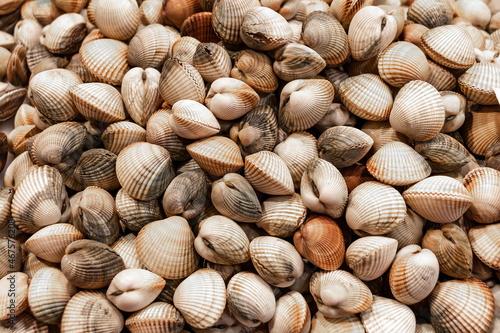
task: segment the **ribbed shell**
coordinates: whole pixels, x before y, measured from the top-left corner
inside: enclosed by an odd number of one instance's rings
[[[104,131],[101,136],[102,141],[106,149],[117,155],[126,147],[131,144],[137,142],[142,142],[146,141],[146,130],[140,126],[135,123],[128,121],[123,121],[121,122],[113,123],[106,127]]]
[[[389,84],[395,87],[401,87],[413,80],[419,80],[426,81],[430,75],[429,65],[425,55],[419,48],[411,43],[405,42],[397,42],[392,44],[382,52],[378,60],[378,70],[382,79],[383,79]]]
[[[58,122],[66,121],[74,119],[78,115],[78,111],[74,105],[69,92],[72,87],[82,83],[82,81],[76,74],[71,71],[63,69],[52,69],[40,73],[36,75],[30,80],[29,87],[29,97],[33,102],[38,111],[46,117],[53,121]]]
[[[151,24],[138,31],[130,41],[127,56],[128,61],[130,65],[140,67],[144,69],[151,68],[159,69],[171,51],[172,47],[170,43],[169,32],[165,27],[160,24]]]
[[[185,19],[180,29],[181,36],[189,36],[197,39],[202,43],[218,43],[220,40],[216,34],[212,25],[212,12],[200,12],[192,15]]]
[[[473,202],[466,215],[475,221],[481,223],[491,223],[500,220],[500,198],[499,194],[500,188],[500,171],[490,168],[476,168],[467,174],[464,179],[464,185],[472,196]]]
[[[79,51],[83,64],[89,73],[97,78],[101,82],[113,85],[120,85],[124,76],[129,69],[127,59],[128,45],[120,41],[109,39],[98,39],[83,44]]]
[[[154,302],[143,309],[134,313],[126,320],[125,325],[130,331],[132,333],[146,333],[165,332],[180,333],[184,326],[185,322],[181,314],[173,305],[163,302]]]
[[[388,143],[383,146],[367,161],[366,165],[369,172],[378,180],[387,184],[397,186],[413,184],[427,177],[431,174],[431,168],[424,158],[409,146],[402,142],[394,141]]]
[[[70,61],[69,64],[64,68],[73,72],[79,76],[84,83],[87,83],[97,81],[95,77],[90,74],[83,64],[81,57],[79,53],[77,53],[72,56]]]
[[[330,12],[336,19],[340,21],[344,28],[347,30],[351,21],[353,17],[365,4],[365,0],[332,0],[330,7]]]
[[[82,15],[74,13],[64,14],[55,19],[48,27],[44,29],[43,34],[40,39],[41,39],[42,44],[46,46],[50,52],[58,54],[70,54],[74,53],[78,50],[79,44],[85,37],[86,31],[85,19]]]
[[[384,236],[392,238],[398,241],[398,250],[408,245],[415,244],[421,244],[423,235],[423,228],[425,223],[425,219],[424,219],[416,213],[410,209],[408,209],[404,220],[400,223],[393,229],[384,235]]]
[[[331,318],[324,316],[319,310],[314,316],[312,320],[311,330],[310,333],[329,333],[333,332],[340,333],[365,333],[364,328],[358,316],[354,315],[347,316],[339,318]]]
[[[257,225],[258,227],[263,229],[272,236],[282,237],[284,238],[291,237],[298,227],[302,225],[306,217],[307,209],[300,195],[296,193],[284,196],[272,196],[262,203],[262,217],[258,220]]]
[[[360,280],[353,275],[343,270],[337,270],[328,272],[322,271],[314,273],[310,281],[310,291],[318,307],[318,311],[327,317],[335,318],[339,318],[362,312],[369,308],[372,303],[372,294],[369,288]]]
[[[273,291],[269,285],[260,277],[256,274],[246,271],[235,274],[228,283],[226,292],[227,298],[227,304],[230,311],[237,320],[246,326],[252,327],[256,327],[271,320],[275,312],[276,303]]]
[[[256,90],[265,93],[273,93],[278,87],[278,79],[273,70],[272,63],[268,56],[266,54],[257,52],[250,49],[245,49],[238,53],[234,61],[234,66],[231,71],[231,77],[238,79],[246,83]]]
[[[461,129],[462,136],[466,147],[474,154],[484,156],[488,148],[500,141],[500,131],[497,124],[500,122],[500,113],[497,112],[495,107],[482,107],[481,112],[468,112],[464,123]]]
[[[27,150],[27,146],[28,140],[31,142],[37,134],[41,132],[35,125],[27,125],[23,126],[20,126],[12,130],[8,135],[7,140],[8,150],[13,152],[15,155],[19,155]]]
[[[140,22],[140,14],[139,7],[136,1],[130,0],[93,0],[95,3],[94,15],[95,24],[97,27],[106,37],[121,40],[128,40],[135,34]]]
[[[49,166],[42,166],[37,168],[32,169],[21,182],[14,194],[11,207],[11,214],[20,230],[29,233],[34,233],[42,228],[42,227],[60,222],[65,222],[70,217],[66,213],[69,203],[61,175],[56,169]]]
[[[488,332],[493,322],[494,316],[494,299],[491,291],[485,283],[476,279],[470,278],[465,280],[452,280],[440,283],[436,287],[429,297],[430,317],[432,325],[437,332],[450,332],[455,333],[462,332],[479,333]]]
[[[187,324],[198,329],[205,329],[215,324],[223,312],[226,304],[225,284],[221,276],[214,269],[200,269],[184,280],[175,290],[173,301],[175,306],[182,314]]]
[[[259,1],[255,0],[220,0],[214,2],[212,13],[212,25],[215,32],[222,41],[231,44],[241,44],[242,40],[240,36],[240,28],[242,24],[244,15],[251,9],[260,5]]]
[[[408,20],[414,21],[416,23],[421,24],[431,29],[435,27],[446,25],[451,23],[453,18],[453,11],[450,5],[447,1],[423,0],[417,0],[412,3],[408,9]]]
[[[49,333],[49,326],[36,320],[35,318],[26,311],[22,313],[18,316],[16,318],[15,324],[9,327],[9,332],[14,333],[23,333],[27,332],[40,333]]]
[[[71,298],[66,307],[63,314],[61,326],[61,332],[65,332],[84,333],[88,332],[117,333],[123,329],[124,323],[123,316],[119,310],[115,308],[113,304],[107,300],[105,294],[97,291],[91,291],[85,290],[78,293]]]
[[[458,78],[458,83],[463,94],[469,99],[477,103],[485,105],[498,105],[498,100],[494,91],[494,88],[500,87],[500,69],[494,63],[480,62],[481,63],[476,63]]]
[[[30,310],[37,319],[48,324],[59,324],[66,306],[73,295],[77,293],[78,289],[67,280],[62,271],[56,268],[42,268],[35,274],[31,280],[28,297],[29,297]]]
[[[399,192],[389,185],[377,182],[370,181],[357,186],[350,194],[345,216],[347,223],[351,229],[362,234],[381,235],[388,232],[397,226],[404,219],[406,212],[406,207],[405,202]]]
[[[428,60],[430,74],[426,82],[430,83],[433,86],[439,91],[443,91],[452,90],[456,87],[457,83],[456,77],[447,69],[430,60]]]
[[[300,228],[294,235],[294,244],[300,254],[310,262],[321,269],[326,270],[334,270],[339,268],[343,264],[345,251],[344,238],[341,229],[333,219],[325,216],[311,216]]]
[[[475,61],[474,47],[470,36],[464,28],[456,25],[445,25],[428,30],[421,36],[421,45],[428,56],[437,63],[446,67],[454,69],[466,69],[473,65]]]
[[[23,272],[28,275],[28,279],[32,279],[35,274],[40,270],[43,268],[57,268],[59,264],[49,262],[44,260],[37,257],[32,253],[27,253],[29,254],[25,257],[24,262]]]
[[[362,74],[356,76],[347,78],[341,81],[339,85],[340,99],[350,112],[359,117],[367,120],[380,121],[384,121],[388,120],[393,104],[392,93],[390,89],[382,80],[378,75],[370,74]]]
[[[64,255],[67,246],[74,241],[85,238],[85,236],[72,225],[65,223],[57,223],[45,227],[36,232],[29,238],[25,241],[26,248],[40,258],[50,262],[59,263]]]
[[[212,112],[202,104],[191,100],[181,100],[172,105],[172,114],[170,117],[169,123],[170,127],[174,133],[181,137],[189,139],[200,139],[211,136],[218,133],[220,130],[220,125]]]
[[[379,236],[367,236],[354,241],[347,249],[345,256],[346,262],[353,271],[356,276],[362,280],[367,281],[371,281],[376,279],[386,272],[389,268],[396,254],[398,245],[398,241],[391,238]]]
[[[211,83],[220,78],[229,77],[232,66],[231,59],[227,51],[220,45],[213,43],[199,43],[193,57],[193,65],[198,71],[206,82]]]
[[[203,210],[206,206],[207,190],[207,179],[204,172],[200,169],[196,170],[186,171],[174,178],[167,188],[163,196],[162,205],[167,216],[180,215],[189,220],[197,217]]]
[[[432,325],[427,323],[423,323],[421,324],[417,324],[416,327],[415,333],[434,333],[436,332]]]
[[[280,127],[287,132],[293,132],[307,129],[315,125],[327,112],[334,98],[334,90],[333,85],[327,80],[313,79],[311,80],[296,80],[286,84],[281,92],[280,97],[279,116],[278,118]]]
[[[200,103],[204,103],[205,93],[205,85],[202,77],[195,67],[176,58],[169,58],[164,62],[159,85],[161,97],[169,104],[172,105],[180,100],[189,99]]]
[[[119,91],[110,85],[102,83],[85,83],[73,87],[70,91],[74,103],[80,113],[88,120],[108,123],[125,120],[126,116],[121,97]]]
[[[11,205],[14,193],[14,189],[10,187],[1,187],[0,190],[0,228],[1,228],[5,227],[8,223],[11,217]]]
[[[0,286],[3,292],[0,296],[0,304],[2,308],[0,311],[0,319],[5,322],[16,322],[11,318],[15,318],[28,308],[28,301],[29,283],[27,274],[20,272],[11,272],[0,279]],[[15,254],[11,252],[13,256]]]
[[[234,172],[244,166],[244,163],[239,149],[236,143],[227,137],[217,136],[202,139],[186,146],[187,151],[190,155],[202,169],[210,174],[218,176],[222,176],[228,173]]]
[[[108,150],[96,148],[85,151],[81,156],[74,171],[74,176],[77,181],[85,187],[92,186],[99,186],[106,190],[111,191],[118,189],[120,185],[116,176],[115,168],[117,156]]]
[[[277,154],[267,151],[262,151],[245,157],[245,177],[252,186],[258,191],[271,195],[286,195],[294,193],[294,186],[291,174],[285,162]]]
[[[136,248],[136,236],[132,233],[130,233],[121,237],[114,243],[111,246],[116,253],[123,259],[126,269],[135,268],[146,269],[146,268],[139,259]]]
[[[466,212],[471,205],[473,200],[470,194],[464,186],[457,180],[453,178],[445,176],[432,176],[419,182],[403,192],[403,197],[406,203],[421,216],[433,222],[442,223],[449,223],[455,221]]]
[[[415,80],[403,86],[395,97],[393,107],[389,119],[391,125],[395,130],[404,134],[411,139],[421,141],[429,140],[439,132],[444,124],[445,118],[445,109],[439,92],[431,85],[423,81]]]
[[[441,133],[439,133],[429,141],[421,142],[416,142],[414,146],[415,150],[426,159],[427,163],[431,166],[433,172],[438,173],[454,171],[470,162],[471,161],[470,154],[464,146],[459,141],[448,135]]]
[[[278,77],[285,81],[290,81],[300,79],[312,79],[322,71],[326,66],[325,60],[315,51],[311,48],[298,43],[289,43],[276,50],[274,55],[275,61],[273,64],[274,71]]]
[[[377,333],[381,332],[394,333],[414,333],[416,326],[416,319],[414,314],[409,307],[395,300],[378,296],[374,296],[372,305],[369,309],[361,313],[361,320],[365,329],[366,333]]]
[[[135,199],[148,201],[157,198],[162,195],[173,177],[173,172],[172,163],[168,151],[162,147],[144,142],[132,144],[123,149],[118,156],[116,163],[116,174],[119,181],[124,190]]]
[[[298,291],[292,291],[279,298],[276,304],[275,314],[268,325],[270,333],[278,333],[282,332],[297,333],[309,333],[311,324],[311,313],[308,305],[304,297]]]
[[[372,138],[374,142],[372,146],[371,152],[375,153],[385,145],[391,142],[401,142],[405,144],[410,145],[410,141],[405,135],[394,130],[388,121],[384,122],[376,121],[367,121],[362,125],[361,130],[367,134]]]
[[[478,258],[486,265],[496,270],[500,270],[500,223],[496,223],[492,224],[475,226],[470,229],[468,234],[472,249]]]
[[[152,222],[143,227],[138,234],[136,242],[137,252],[141,261],[149,270],[167,279],[177,279],[187,277],[195,271],[198,265],[199,258],[194,248],[194,236],[187,221],[181,217],[176,216],[161,220]]]
[[[183,161],[189,159],[190,157],[184,144],[184,140],[175,134],[169,125],[171,110],[165,109],[161,109],[152,114],[147,123],[146,130],[146,141],[150,143],[158,145],[168,150],[173,161]]]
[[[182,37],[175,42],[172,47],[172,58],[178,59],[180,62],[188,64],[193,66],[193,61],[194,55],[198,46],[200,42],[194,38],[186,36]]]
[[[457,224],[443,224],[439,229],[430,228],[422,239],[422,247],[430,250],[435,254],[439,264],[439,268],[441,272],[449,276],[461,279],[465,279],[471,276],[473,265],[473,254],[469,240],[466,234]]]

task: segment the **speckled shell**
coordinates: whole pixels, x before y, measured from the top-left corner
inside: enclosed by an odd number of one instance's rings
[[[163,302],[154,302],[143,309],[132,314],[125,322],[125,326],[129,329],[131,333],[149,333],[155,330],[162,330],[166,332],[173,332],[177,333],[181,331],[185,323],[184,319],[181,314],[173,305]]]
[[[252,186],[258,191],[272,195],[288,195],[294,193],[294,186],[291,174],[285,162],[277,154],[267,151],[262,151],[245,157],[245,177]]]
[[[123,1],[121,0],[93,0],[95,3],[95,7],[93,8],[95,25],[106,37],[121,40],[128,40],[135,34],[140,22],[140,14],[139,7],[136,1],[130,0]]]
[[[308,305],[304,297],[298,291],[292,291],[279,298],[276,304],[275,314],[269,323],[269,332],[272,333],[286,332],[295,333],[308,333],[311,325],[311,313]]]
[[[478,258],[486,265],[498,271],[500,267],[500,223],[493,223],[495,224],[479,225],[473,227],[469,230],[468,234],[472,249]]]
[[[395,300],[379,296],[374,296],[372,306],[367,310],[361,313],[361,320],[365,329],[366,333],[390,332],[411,333],[415,332],[416,324],[416,319],[414,314],[409,307]]]
[[[227,173],[234,172],[244,166],[244,163],[239,148],[235,142],[228,138],[220,136],[213,136],[208,138],[202,139],[186,146],[187,151],[190,155],[203,170],[211,174],[218,176],[222,176]]]
[[[498,100],[494,91],[494,88],[500,87],[500,68],[492,63],[481,62],[474,64],[462,75],[458,78],[458,83],[463,94],[469,99],[477,103],[485,105],[498,105]]]
[[[102,141],[106,149],[117,155],[126,147],[131,144],[137,142],[142,142],[146,141],[146,130],[140,126],[135,123],[128,121],[119,122],[113,123],[106,127],[101,136]]]
[[[453,11],[450,5],[447,1],[418,0],[412,2],[408,9],[408,19],[416,23],[421,24],[431,29],[435,27],[441,26],[445,25],[450,24],[453,18]]]
[[[200,103],[204,103],[205,93],[205,85],[202,77],[198,71],[191,65],[176,58],[169,58],[164,62],[159,85],[161,97],[169,104],[172,105],[178,101],[185,99],[193,100]]]
[[[111,39],[98,39],[83,44],[79,52],[84,66],[90,74],[97,78],[101,82],[113,85],[120,85],[124,76],[129,69],[127,59],[128,45],[120,41]],[[93,0],[97,2],[101,0]]]

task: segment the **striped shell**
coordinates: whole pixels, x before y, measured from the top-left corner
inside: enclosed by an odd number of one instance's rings
[[[276,303],[275,313],[269,324],[269,332],[272,333],[286,332],[295,333],[309,333],[311,322],[311,313],[308,305],[304,297],[298,291],[292,291],[280,297]]]
[[[125,120],[126,117],[120,92],[111,85],[102,83],[84,83],[71,88],[70,93],[74,103],[81,115],[83,115],[87,120],[104,122],[105,123],[110,123]]]
[[[478,225],[471,228],[468,234],[472,249],[477,257],[486,265],[498,271],[500,267],[500,223],[493,223],[495,224],[482,225]]]
[[[164,62],[159,85],[161,97],[169,104],[172,105],[178,101],[185,99],[193,100],[200,103],[204,103],[205,93],[205,85],[202,77],[198,71],[191,65],[176,58],[169,58]]]
[[[200,139],[217,134],[220,130],[220,125],[212,112],[202,104],[192,100],[185,99],[177,102],[172,106],[172,113],[169,122],[170,127],[174,133],[181,137],[188,139]]]
[[[473,65],[462,75],[458,79],[458,83],[463,94],[469,99],[477,103],[485,105],[498,105],[498,100],[494,91],[494,88],[498,88],[500,85],[500,69],[492,63],[480,62]]]
[[[139,7],[136,1],[130,0],[93,0],[95,7],[93,8],[95,25],[106,37],[121,40],[128,40],[134,35],[139,25],[140,19],[140,14]]]
[[[163,302],[154,302],[141,310],[134,313],[125,321],[125,326],[129,329],[131,333],[148,333],[157,330],[162,330],[168,332],[181,332],[182,328],[184,327],[185,321],[180,312],[171,304]]]
[[[477,222],[482,223],[491,223],[500,220],[500,198],[498,194],[500,190],[500,171],[490,168],[476,168],[467,174],[464,179],[464,186],[472,196],[473,200],[472,205],[466,213],[467,216]]]
[[[339,318],[331,318],[324,316],[319,310],[314,316],[312,320],[311,330],[310,333],[327,333],[331,332],[344,333],[365,333],[364,328],[358,316],[354,315],[347,316]]]
[[[276,196],[272,196],[262,202],[262,215],[258,221],[257,226],[265,230],[269,235],[286,238],[291,237],[296,230],[300,227],[305,220],[307,213],[307,208],[299,194],[293,193],[292,195]]]
[[[245,157],[245,177],[252,186],[258,191],[272,195],[288,195],[294,193],[294,186],[292,177],[286,163],[277,154],[266,151],[262,151]]]
[[[409,307],[395,300],[379,296],[374,296],[371,307],[367,310],[361,313],[361,320],[365,329],[366,333],[390,332],[411,333],[415,332],[416,324],[416,319],[414,314]]]
[[[451,6],[449,2],[445,1],[421,0],[416,0],[411,3],[408,9],[408,19],[418,24],[421,24],[431,29],[435,27],[441,26],[445,25],[450,24],[453,18],[453,11]]]
[[[127,59],[128,45],[120,41],[109,39],[98,39],[83,44],[79,52],[84,66],[90,74],[96,77],[101,82],[113,85],[120,85],[124,76],[129,69]]]
[[[107,126],[105,130],[102,132],[101,139],[106,149],[117,155],[121,152],[124,148],[133,143],[146,141],[146,130],[139,125],[133,122],[127,121],[120,121],[122,122],[113,123]]]

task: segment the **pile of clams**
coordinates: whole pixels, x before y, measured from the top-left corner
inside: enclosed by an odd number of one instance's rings
[[[0,192],[0,332],[130,333],[329,333],[500,332],[500,0],[0,0],[0,130],[0,169],[3,182]]]

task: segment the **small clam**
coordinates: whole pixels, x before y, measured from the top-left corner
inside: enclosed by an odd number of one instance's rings
[[[360,317],[366,332],[367,333],[390,332],[411,333],[415,332],[416,324],[416,320],[415,315],[409,307],[395,300],[379,296],[374,296],[371,307],[367,310],[361,313]]]
[[[500,189],[500,172],[491,168],[476,168],[468,173],[464,179],[464,185],[472,196],[473,200],[472,205],[466,213],[467,216],[477,222],[482,223],[491,223],[500,220],[500,202],[497,193]]]
[[[493,223],[495,224],[480,225],[474,226],[469,230],[468,234],[472,249],[477,257],[486,265],[498,271],[500,267],[500,247],[497,245],[500,244],[500,223]]]
[[[491,63],[483,62],[473,64],[463,75],[458,78],[458,83],[462,92],[468,99],[480,104],[487,105],[498,105],[498,100],[493,89],[500,85],[500,68]]]
[[[139,125],[133,122],[127,121],[123,121],[121,122],[113,123],[107,126],[106,128],[102,133],[101,138],[104,145],[106,149],[113,153],[117,155],[126,147],[133,143],[146,141],[146,130]]]
[[[126,269],[135,268],[145,269],[146,268],[139,259],[136,248],[136,236],[132,233],[130,233],[121,237],[111,245],[112,249],[123,259],[124,263]]]
[[[372,146],[371,152],[375,153],[385,145],[391,142],[401,142],[405,144],[410,145],[410,140],[403,134],[398,132],[392,128],[389,122],[371,121],[367,121],[362,125],[361,130],[367,134],[372,138],[374,142]]]
[[[169,123],[170,127],[174,133],[181,137],[189,139],[200,139],[211,136],[218,133],[220,130],[220,125],[212,112],[202,104],[192,100],[180,100],[172,106],[172,114]]]
[[[130,41],[127,53],[127,58],[130,65],[143,68],[145,70],[149,68],[159,69],[171,52],[172,48],[169,37],[170,31],[160,24],[150,24],[138,31]]]
[[[271,61],[267,55],[248,49],[246,49],[238,53],[236,57],[233,69],[231,71],[231,77],[238,79],[246,83],[258,92],[270,93],[276,90],[278,86],[278,79],[275,73],[274,73]]]
[[[14,189],[10,187],[1,187],[0,190],[0,228],[1,228],[5,227],[8,223],[11,217],[11,206],[14,193]]]
[[[19,272],[11,272],[0,279],[0,287],[3,292],[0,296],[0,304],[1,308],[0,315],[0,320],[5,321],[15,321],[16,317],[20,315],[25,310],[28,308],[28,277],[25,273]]]
[[[218,37],[224,42],[231,44],[239,44],[243,42],[240,36],[240,30],[244,16],[249,10],[260,5],[259,0],[222,0],[220,1],[215,1],[212,12],[212,22],[213,28]]]
[[[358,316],[354,315],[347,316],[339,318],[331,318],[324,316],[319,310],[314,316],[312,320],[311,329],[310,333],[326,333],[330,332],[345,333],[365,333],[364,328]],[[332,4],[336,1],[334,0]]]
[[[206,82],[212,83],[218,79],[230,76],[232,66],[231,59],[227,51],[220,45],[213,43],[199,43],[196,48],[193,58],[193,65],[198,71]]]
[[[7,137],[7,141],[8,151],[13,153],[15,155],[19,155],[26,151],[27,151],[27,145],[28,141],[32,142],[35,136],[41,132],[35,125],[27,125],[25,126],[20,126],[12,130]]]
[[[28,91],[24,88],[18,88],[20,89],[15,89],[5,93],[0,96],[0,105],[1,109],[0,114],[0,121],[4,121],[12,117],[12,116],[17,115],[16,111],[21,107]]]
[[[74,0],[70,1],[60,0],[54,0],[54,3],[58,8],[67,13],[77,13],[81,12],[83,8],[87,6],[87,1],[85,0]]]
[[[291,174],[286,164],[280,156],[268,151],[261,151],[245,157],[245,177],[252,186],[258,191],[272,195],[288,195],[294,193],[294,186]]]
[[[162,206],[165,212],[168,216],[177,215],[181,215],[188,220],[194,218],[199,215],[205,206],[207,189],[205,175],[202,170],[184,172],[173,179],[167,188],[163,196]]]
[[[318,311],[327,317],[334,318],[339,318],[362,312],[369,308],[372,303],[372,294],[369,288],[363,282],[353,275],[343,270],[337,270],[333,271],[322,271],[314,273],[310,282],[310,291],[318,307]]]
[[[430,73],[429,78],[426,80],[439,91],[447,90],[451,90],[455,88],[457,84],[457,80],[453,73],[447,69],[428,59]]]
[[[85,187],[92,186],[97,186],[101,187],[105,190],[110,191],[117,189],[120,185],[116,176],[115,168],[117,156],[108,150],[96,148],[98,149],[91,149],[84,152],[79,159],[74,172],[75,179]]]
[[[291,237],[296,230],[300,227],[306,218],[307,208],[299,194],[295,193],[291,195],[279,196],[272,196],[270,197],[262,203],[262,215],[257,224],[258,227],[264,229],[269,235],[286,238],[287,237]]]
[[[28,331],[32,332],[41,333],[45,333],[49,332],[49,326],[37,320],[31,315],[26,311],[17,316],[14,324],[7,322],[1,327],[9,332],[14,333],[24,333]]]
[[[336,126],[355,126],[357,119],[343,104],[339,103],[332,103],[329,108],[326,114],[316,123],[315,128],[322,132],[326,131],[328,128]]]
[[[126,117],[121,96],[117,89],[110,85],[102,83],[85,83],[79,85],[73,86],[70,91],[74,103],[81,115],[83,115],[87,120],[94,121],[98,121],[106,123],[110,123],[125,120]]]
[[[204,103],[205,93],[205,85],[202,77],[198,71],[191,65],[176,58],[169,58],[165,61],[161,74],[159,86],[161,96],[168,104],[172,105],[178,101],[185,99],[187,99],[201,103]]]
[[[500,143],[495,143],[488,148],[485,153],[485,166],[500,171],[499,160],[499,156],[498,158],[499,153]]]
[[[400,223],[393,229],[384,235],[385,236],[394,239],[398,241],[398,250],[408,245],[415,244],[421,244],[423,235],[423,229],[425,222],[423,218],[416,213],[410,209],[407,209],[406,215],[403,221]]]
[[[182,25],[184,20],[188,17],[197,12],[201,11],[200,1],[194,0],[169,0],[164,4],[165,18],[170,21],[179,29]]]
[[[112,39],[98,39],[83,44],[79,52],[84,66],[90,74],[97,78],[98,81],[114,85],[120,85],[124,76],[129,69],[127,59],[128,45],[120,41]]]
[[[79,53],[77,53],[72,56],[70,61],[66,67],[64,68],[73,72],[79,76],[84,83],[87,83],[97,81],[97,80],[84,66]]]
[[[243,177],[235,173],[226,173],[223,177],[212,184],[212,191],[211,196],[214,207],[225,216],[240,222],[256,222],[261,218],[262,212],[260,203],[254,190],[248,181]]]
[[[434,173],[442,173],[456,170],[470,162],[469,152],[466,149],[462,144],[450,136],[440,133],[438,134],[428,141],[415,143],[415,150],[424,157]]]
[[[179,39],[173,44],[172,48],[171,57],[176,59],[183,63],[188,64],[193,66],[194,64],[193,62],[195,53],[200,42],[194,38],[188,36],[184,36]]]
[[[371,2],[363,0],[332,0],[330,6],[330,13],[341,23],[343,27],[347,30],[354,15],[364,6]]]
[[[422,50],[421,41],[421,37],[425,32],[429,30],[429,28],[424,25],[416,23],[412,24],[409,24],[404,26],[403,33],[403,38],[405,42],[408,42],[413,44]]]
[[[282,332],[297,333],[307,333],[310,331],[311,321],[311,313],[308,305],[304,297],[299,293],[295,291],[292,291],[279,298],[276,304],[275,314],[268,325],[270,333],[278,333]]]
[[[288,43],[276,50],[274,55],[275,61],[273,65],[274,71],[278,77],[285,81],[290,81],[300,79],[309,79],[313,78],[323,70],[326,66],[325,60],[315,51],[311,48],[298,43]]]
[[[41,44],[45,45],[50,52],[57,54],[72,54],[79,50],[80,43],[84,38],[87,32],[85,20],[82,15],[74,13],[67,13],[69,14],[64,14],[55,19],[51,24],[43,29],[42,34],[40,38]]]
[[[227,173],[234,172],[244,166],[244,163],[239,149],[237,144],[229,138],[221,136],[214,136],[199,140],[186,146],[188,153],[201,168],[208,173],[218,176],[223,176]]]
[[[216,34],[212,25],[212,11],[208,12],[199,12],[192,15],[185,19],[180,29],[181,36],[189,36],[194,38],[198,40],[202,43],[218,43],[220,40]]]
[[[471,153],[482,156],[485,155],[487,149],[494,144],[500,141],[500,133],[497,125],[500,120],[500,113],[497,112],[497,107],[489,107],[483,106],[476,112],[468,112],[464,124],[461,128],[462,137],[465,145]]]
[[[94,13],[95,26],[107,37],[119,40],[126,40],[131,38],[136,31],[140,22],[140,14],[139,7],[136,1],[130,0],[123,1],[119,0],[92,0],[95,2]]]
[[[450,2],[446,1],[422,0],[416,0],[411,3],[408,9],[408,19],[418,24],[421,24],[431,29],[436,27],[450,24],[453,18],[453,11]]]
[[[126,320],[125,325],[132,333],[139,333],[146,332],[149,330],[161,330],[167,332],[179,333],[185,325],[184,319],[181,314],[173,305],[163,302],[154,302],[143,309],[134,313]]]
[[[22,268],[23,262],[24,251],[21,246],[21,243],[15,239],[6,237],[2,237],[4,238],[0,238],[0,278],[6,277],[8,273],[13,272],[20,272]],[[11,226],[14,221],[11,219],[10,222]]]
[[[455,92],[449,91],[440,91],[443,103],[445,107],[445,123],[441,131],[445,133],[452,132],[457,130],[463,125],[465,118],[465,111],[467,102],[464,96]]]
[[[205,329],[215,324],[222,314],[225,308],[226,302],[225,284],[221,276],[214,269],[200,269],[192,274],[181,283],[175,290],[173,301],[175,306],[182,314],[187,324],[197,329]]]
[[[7,186],[12,188],[16,190],[22,180],[29,173],[32,168],[36,168],[38,165],[34,165],[29,155],[29,152],[25,151],[16,157],[10,164],[5,171],[4,178],[4,184]]]

